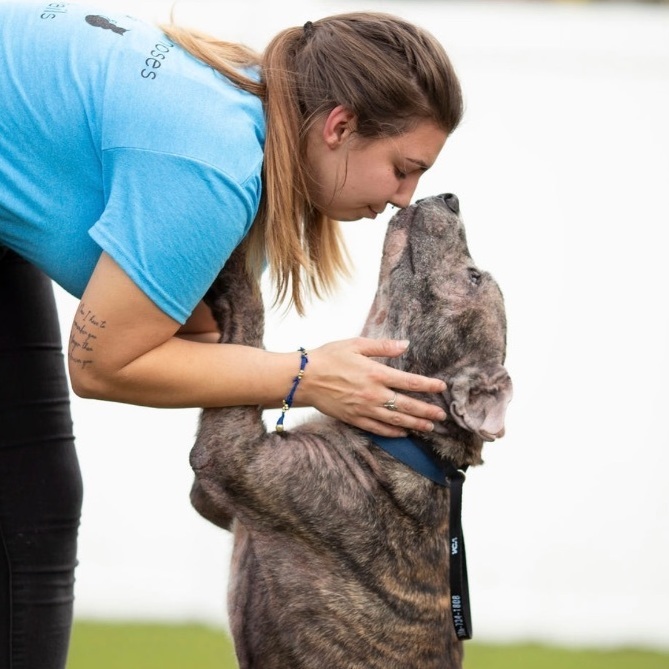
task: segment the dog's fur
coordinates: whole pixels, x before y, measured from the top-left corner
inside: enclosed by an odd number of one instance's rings
[[[425,479],[381,450],[360,430],[328,417],[315,418],[286,433],[266,433],[259,406],[204,410],[191,461],[196,476],[191,500],[202,516],[235,533],[229,597],[230,624],[241,669],[350,669],[450,669],[462,666],[462,645],[455,636],[450,611],[448,526],[449,490]],[[422,397],[443,407],[449,416],[430,433],[419,435],[440,455],[458,466],[480,464],[482,443],[503,435],[505,410],[511,395],[511,383],[504,366],[506,326],[502,294],[491,276],[473,266],[455,195],[431,197],[397,213],[388,225],[378,289],[363,335],[411,340],[410,348],[401,358],[382,360],[391,366],[445,380],[448,389],[442,394]],[[262,347],[263,306],[256,286],[245,276],[242,257],[231,258],[207,298],[222,331],[221,341]]]

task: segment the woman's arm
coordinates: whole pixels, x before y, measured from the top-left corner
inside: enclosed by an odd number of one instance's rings
[[[187,340],[205,343],[218,343],[220,337],[215,320],[212,315],[211,311],[204,302],[200,302],[196,307],[186,323],[178,329],[176,335]]]
[[[157,407],[208,407],[258,404],[268,408],[279,407],[299,367],[299,352],[276,353],[254,348],[229,344],[211,345],[218,337],[210,331],[214,324],[205,307],[199,307],[186,325],[182,326],[159,309],[108,255],[103,252],[75,314],[69,345],[69,370],[74,393],[84,397]],[[395,391],[442,392],[444,382],[398,371],[372,360],[368,356],[398,356],[405,348],[398,342],[357,338],[325,345],[310,352],[309,367],[297,391],[296,404],[315,407],[325,413],[362,428],[388,436],[398,435],[406,428],[425,430],[431,428],[431,421],[442,419],[441,409],[408,397],[397,402],[399,411],[391,412],[381,406]]]

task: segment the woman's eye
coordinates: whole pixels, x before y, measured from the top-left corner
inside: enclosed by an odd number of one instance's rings
[[[405,179],[407,176],[407,174],[408,173],[404,172],[398,168],[395,168],[395,174],[398,179]]]
[[[469,278],[472,284],[476,286],[480,285],[481,277],[481,273],[477,270],[473,268],[469,268],[468,273],[469,271]]]

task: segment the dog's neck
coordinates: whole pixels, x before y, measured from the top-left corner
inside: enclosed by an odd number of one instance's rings
[[[438,424],[432,432],[410,432],[409,436],[418,439],[432,448],[437,456],[444,460],[452,463],[458,468],[482,464],[481,454],[483,446],[483,442],[481,438],[474,434],[465,430],[455,423],[448,414],[446,420]]]
[[[442,486],[447,486],[448,480],[458,475],[458,471],[465,471],[469,465],[458,465],[449,458],[440,457],[434,447],[419,437],[414,435],[406,437],[389,438],[365,432],[366,436],[375,444],[394,458],[410,468],[420,475]]]

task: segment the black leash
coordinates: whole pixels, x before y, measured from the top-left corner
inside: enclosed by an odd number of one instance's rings
[[[386,438],[367,432],[367,436],[377,445],[389,454],[421,475],[450,490],[449,528],[450,534],[450,583],[452,618],[457,638],[463,640],[472,639],[472,629],[465,547],[461,520],[462,498],[462,489],[465,479],[466,466],[459,469],[449,462],[438,457],[431,446],[415,438]]]

